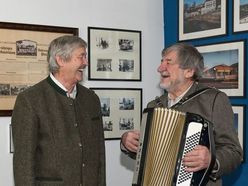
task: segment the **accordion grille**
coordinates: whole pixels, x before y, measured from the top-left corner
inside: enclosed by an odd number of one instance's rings
[[[150,186],[171,185],[174,173],[174,168],[176,164],[176,161],[181,139],[183,129],[185,120],[185,113],[169,109],[163,108],[155,108],[153,115],[150,131],[147,149],[147,155],[145,161],[144,169],[143,186]]]

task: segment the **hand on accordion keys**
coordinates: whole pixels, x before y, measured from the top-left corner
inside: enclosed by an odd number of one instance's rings
[[[129,151],[136,153],[138,149],[139,143],[140,132],[136,130],[132,131],[125,132],[122,136],[121,141],[121,142],[124,147],[125,148]]]
[[[211,156],[209,151],[207,147],[206,146],[198,145],[194,148],[194,149],[186,154],[183,159],[183,163],[186,168],[186,171],[189,172],[195,172],[204,169],[208,167],[211,161]]]

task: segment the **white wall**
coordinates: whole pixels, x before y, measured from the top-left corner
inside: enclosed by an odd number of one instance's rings
[[[142,30],[142,82],[118,82],[96,81],[87,81],[83,84],[88,87],[97,87],[134,88],[138,87],[143,89],[143,107],[153,98],[161,93],[157,86],[159,79],[156,69],[160,62],[160,54],[163,47],[163,0],[86,0],[44,0],[40,1],[34,0],[11,0],[5,1],[1,0],[0,13],[0,21],[22,23],[48,25],[72,27],[79,27],[79,34],[83,39],[87,40],[87,27],[89,26],[138,30]],[[119,140],[106,141],[107,184],[107,186],[124,186],[131,185],[133,164],[134,162],[120,152],[119,147]],[[0,186],[13,186],[12,169],[12,154],[9,154],[9,131],[10,117],[0,117]]]

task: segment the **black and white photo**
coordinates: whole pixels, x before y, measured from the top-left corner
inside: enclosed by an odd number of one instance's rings
[[[119,129],[122,130],[133,130],[134,128],[134,123],[133,118],[125,118],[121,117],[119,121]]]
[[[134,98],[130,98],[122,97],[124,98],[120,98],[119,101],[119,109],[122,110],[133,110],[134,108]]]
[[[122,72],[134,72],[134,60],[123,59],[119,59],[119,71]]]
[[[104,121],[103,123],[103,127],[104,131],[113,131],[113,122],[111,121]]]
[[[110,98],[109,97],[105,98],[106,97],[101,97],[100,99],[101,105],[101,109],[102,115],[103,117],[110,116]]]
[[[112,64],[111,66],[112,59],[97,59],[97,71],[112,71]]]

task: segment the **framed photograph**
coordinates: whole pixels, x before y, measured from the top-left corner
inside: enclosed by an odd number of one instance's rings
[[[201,46],[196,47],[203,56],[204,60],[205,69],[201,80],[199,81],[204,84],[217,88],[224,92],[231,97],[245,97],[245,82],[246,80],[244,70],[246,68],[245,65],[245,40],[230,42],[214,44]]]
[[[246,105],[232,105],[232,107],[234,114],[234,126],[238,134],[238,136],[242,149],[243,147],[243,152],[245,152],[245,129],[246,113],[245,115],[246,109]]]
[[[142,89],[120,88],[90,88],[100,97],[102,115],[105,139],[120,139],[121,135],[125,132],[131,130],[139,130],[140,126],[142,110]]]
[[[63,35],[78,35],[78,28],[59,27],[51,26],[37,25],[14,23],[0,22],[0,67],[0,116],[11,116],[15,101],[18,94],[29,87],[43,79],[48,75],[48,64],[46,59],[47,55],[48,47],[51,41],[56,38]]]
[[[141,74],[142,70],[141,65],[141,31],[131,30],[116,29],[106,28],[88,27],[88,57],[89,65],[88,78],[89,80],[120,81],[141,81]]]
[[[12,153],[14,152],[14,148],[12,134],[12,126],[10,123],[9,128],[9,152]]]
[[[247,31],[248,29],[248,0],[233,0],[233,32],[238,32]]]
[[[226,25],[227,19],[226,21],[227,4],[226,0],[204,1],[206,0],[179,0],[179,22],[178,20],[179,26],[179,41],[186,40],[216,36],[221,35],[225,35],[227,30]]]

